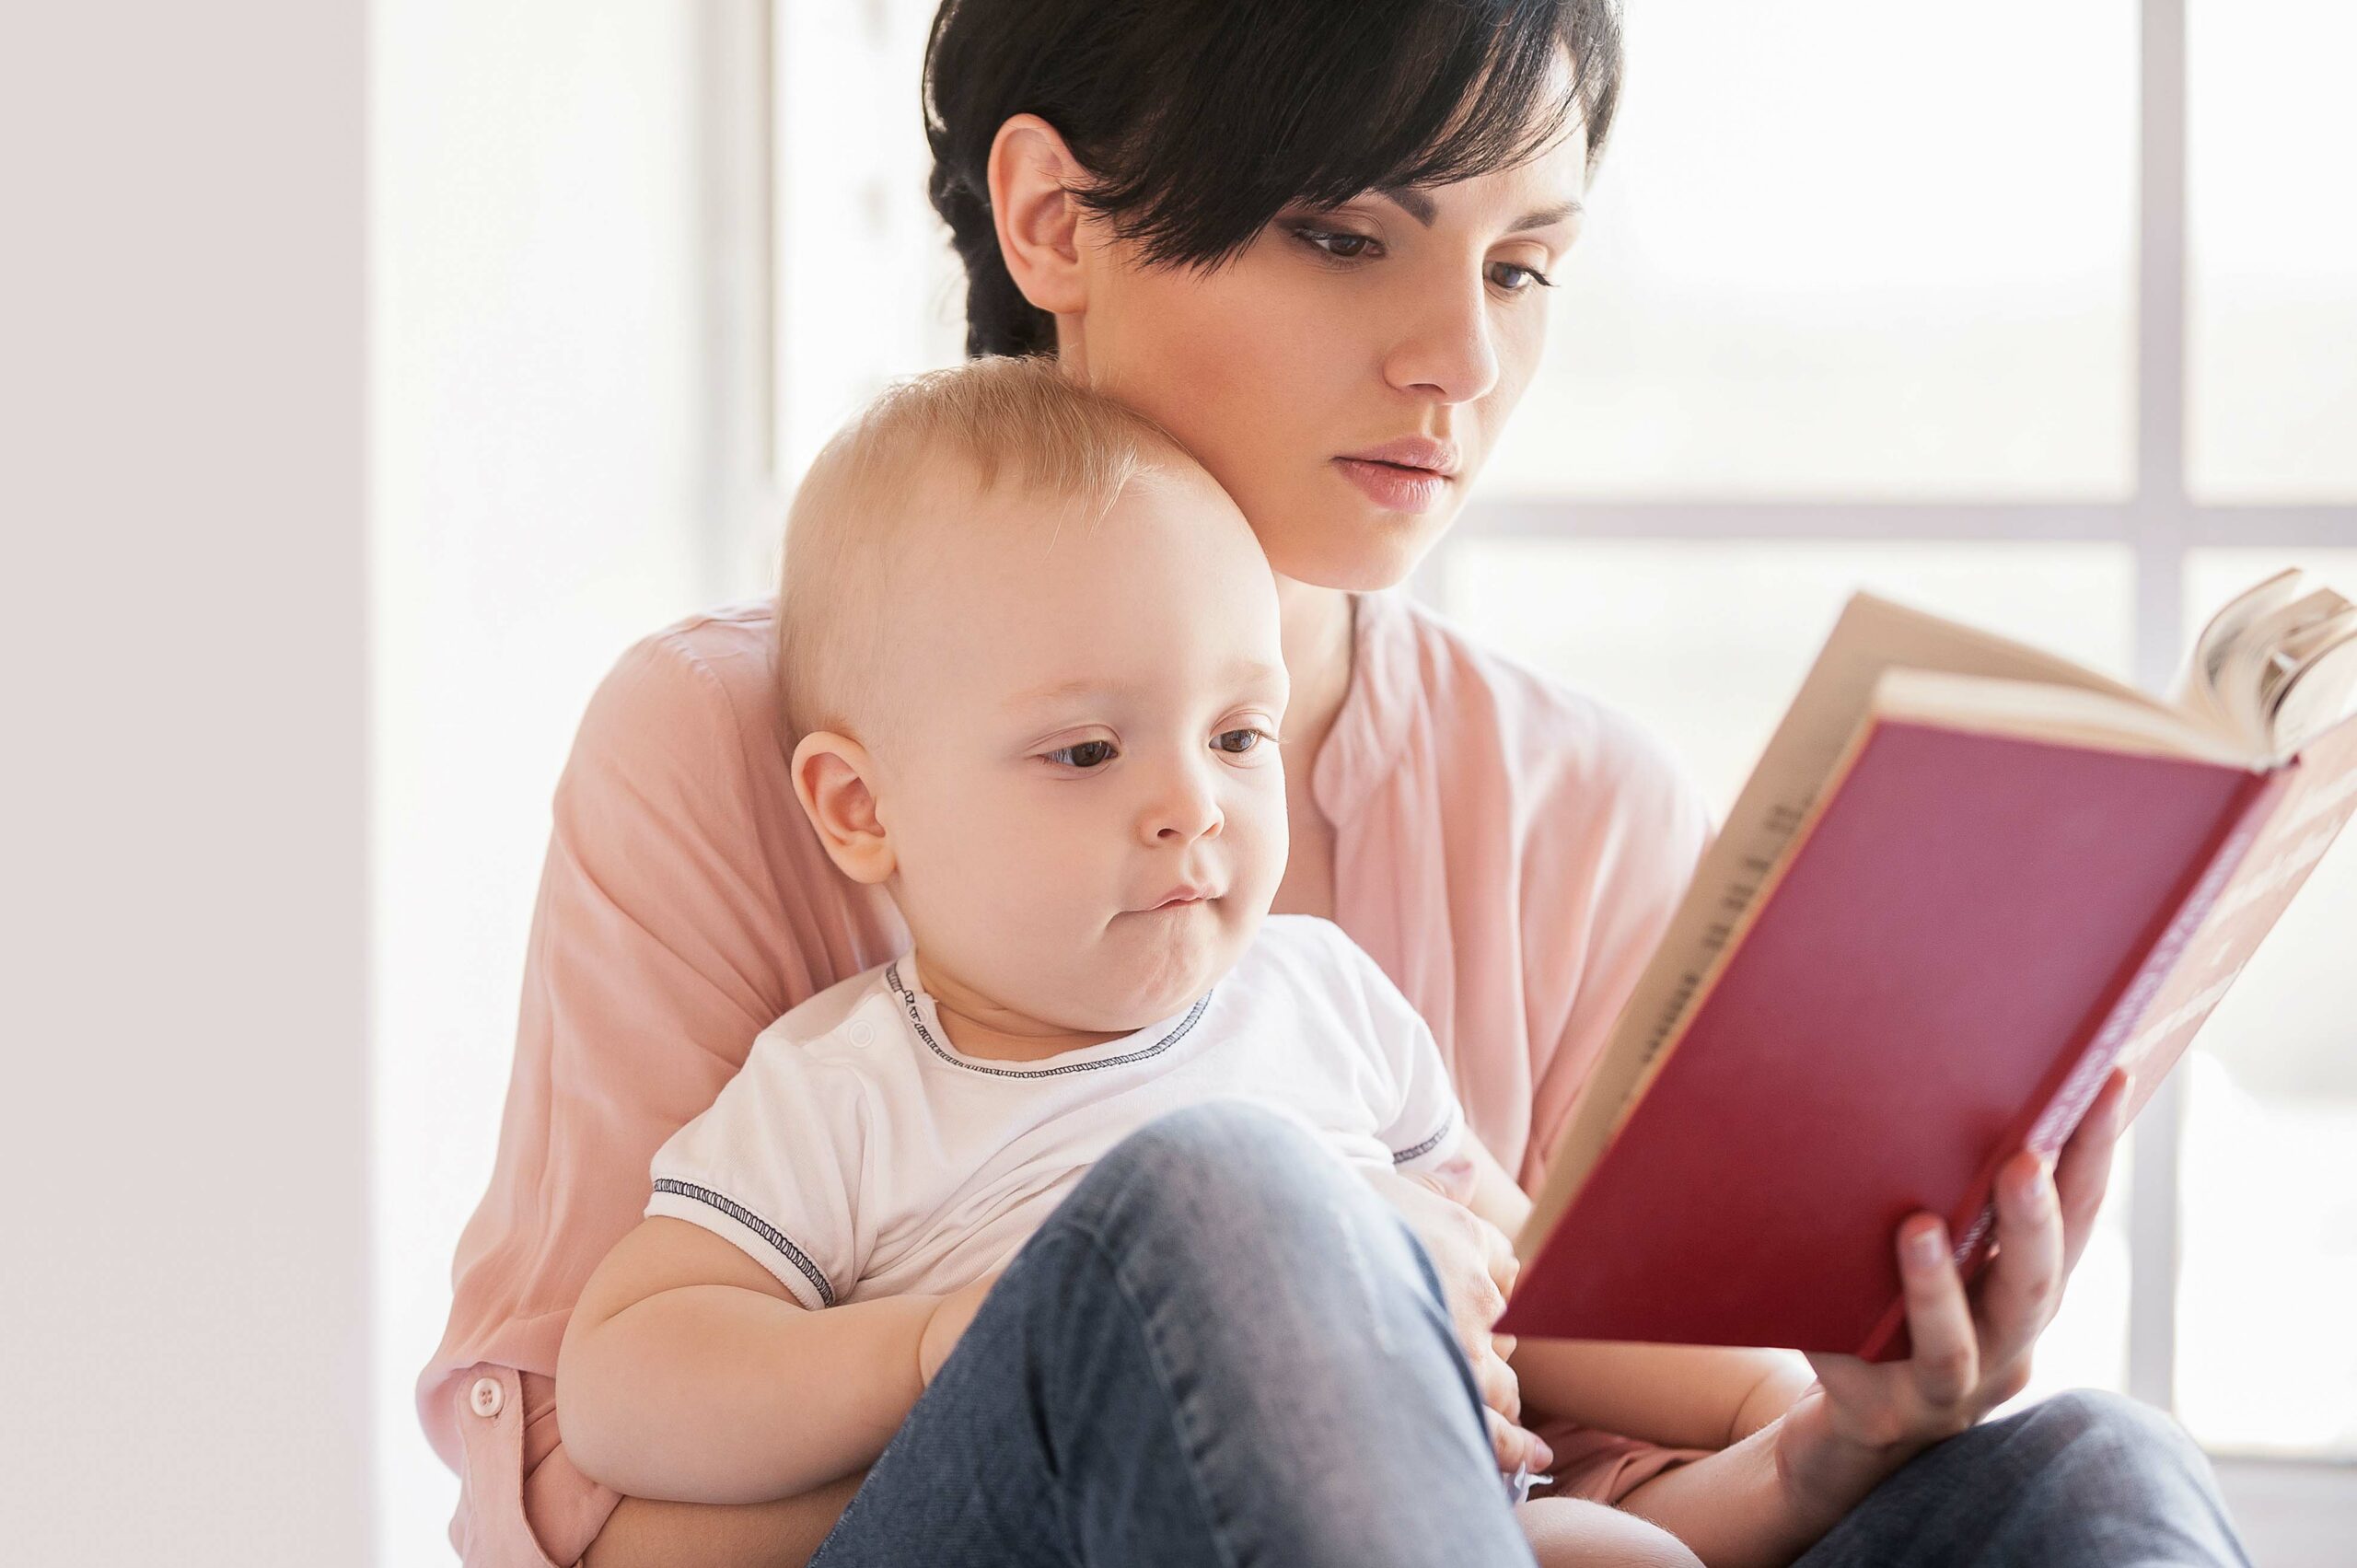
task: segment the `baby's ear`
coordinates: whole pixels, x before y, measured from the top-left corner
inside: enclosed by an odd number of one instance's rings
[[[894,852],[879,818],[873,786],[877,774],[872,756],[858,742],[833,731],[815,731],[803,737],[793,752],[790,768],[796,796],[830,858],[846,876],[862,884],[880,884],[889,877],[897,865]]]

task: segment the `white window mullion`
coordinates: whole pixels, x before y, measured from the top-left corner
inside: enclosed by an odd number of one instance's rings
[[[2184,0],[2142,0],[2141,34],[2136,501],[2136,673],[2146,689],[2165,690],[2181,656],[2187,512],[2185,478],[2186,150],[2186,22]],[[2178,1176],[2183,1129],[2183,1072],[2166,1078],[2138,1122],[2130,1214],[2131,1270],[2128,1386],[2130,1395],[2164,1410],[2173,1410],[2180,1226]]]

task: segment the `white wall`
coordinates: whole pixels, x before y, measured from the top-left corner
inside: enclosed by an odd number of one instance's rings
[[[751,577],[721,572],[717,446],[728,427],[714,397],[714,238],[722,221],[702,149],[714,134],[705,109],[722,7],[406,0],[377,7],[372,28],[375,523],[370,558],[375,662],[377,1154],[379,1346],[374,1377],[383,1478],[380,1561],[389,1567],[448,1562],[443,1533],[457,1488],[416,1428],[411,1386],[444,1327],[452,1248],[489,1172],[510,1059],[521,968],[552,786],[589,691],[625,645]]]
[[[0,1552],[21,1564],[299,1566],[365,1562],[369,1516],[365,787],[363,6],[354,0],[226,0],[208,6],[8,7],[0,25]]]

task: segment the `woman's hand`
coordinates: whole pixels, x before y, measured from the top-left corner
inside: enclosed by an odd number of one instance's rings
[[[1503,1232],[1460,1202],[1395,1171],[1364,1167],[1365,1178],[1416,1234],[1434,1269],[1460,1347],[1466,1355],[1487,1411],[1491,1440],[1502,1469],[1548,1468],[1554,1459],[1545,1442],[1520,1427],[1521,1406],[1518,1380],[1505,1358],[1514,1349],[1514,1338],[1492,1332],[1520,1268],[1510,1241]]]
[[[1938,1216],[1918,1214],[1900,1226],[1898,1249],[1911,1350],[1910,1360],[1877,1365],[1838,1353],[1808,1353],[1819,1384],[1792,1407],[1779,1434],[1779,1467],[1808,1500],[1840,1512],[1917,1452],[1970,1426],[2026,1386],[2035,1342],[2057,1312],[2064,1282],[2084,1249],[2106,1189],[2113,1153],[2123,1124],[2127,1074],[2115,1069],[2066,1145],[2050,1176],[2040,1158],[2024,1150],[2000,1169],[1997,1179],[1996,1254],[1968,1296],[1950,1254],[1949,1237]]]
[[[938,1299],[922,1332],[919,1346],[919,1368],[923,1383],[928,1387],[968,1328],[988,1292],[1004,1270],[993,1272]]]

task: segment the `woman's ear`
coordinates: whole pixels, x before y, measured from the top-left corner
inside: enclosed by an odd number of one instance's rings
[[[895,853],[877,810],[874,759],[859,743],[835,732],[816,731],[805,736],[795,748],[789,766],[796,796],[830,858],[846,876],[864,885],[886,882],[896,867]]]
[[[1011,116],[997,131],[989,157],[987,173],[991,205],[1002,254],[1015,285],[1034,307],[1060,317],[1084,310],[1086,292],[1080,257],[1078,228],[1083,208],[1066,192],[1087,177],[1058,132],[1037,114]]]

